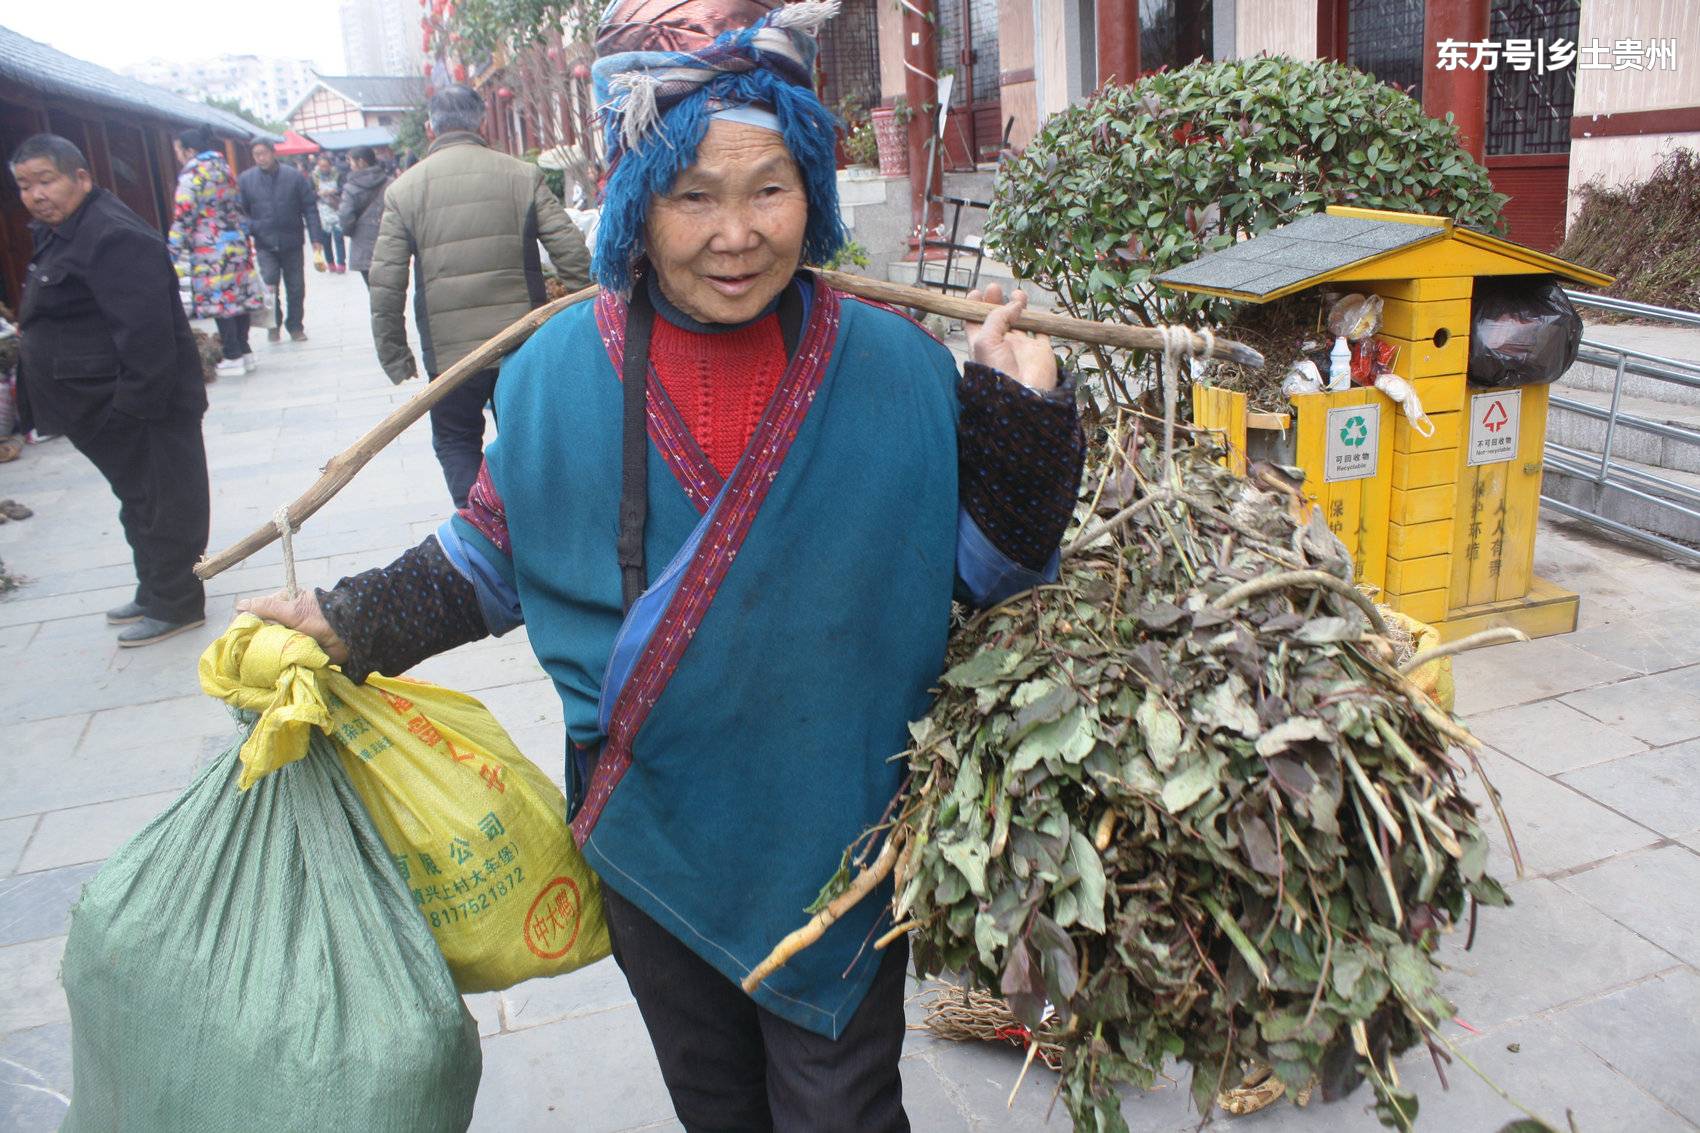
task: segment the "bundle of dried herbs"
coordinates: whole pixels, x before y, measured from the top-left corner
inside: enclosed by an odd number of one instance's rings
[[[1453,1014],[1437,987],[1433,947],[1473,901],[1504,905],[1505,893],[1484,871],[1489,846],[1448,745],[1475,742],[1394,669],[1379,612],[1352,586],[1350,559],[1319,518],[1304,522],[1289,488],[1234,478],[1202,446],[1178,453],[1172,480],[1159,475],[1157,445],[1120,426],[1096,466],[1085,531],[1066,551],[1060,579],[974,617],[957,631],[933,712],[912,726],[909,787],[888,828],[871,832],[820,896],[818,920],[836,916],[894,862],[894,914],[913,934],[917,971],[961,973],[967,983],[999,993],[1026,1027],[1044,1031],[1063,1051],[1062,1097],[1079,1129],[1124,1130],[1117,1086],[1149,1087],[1170,1058],[1189,1064],[1200,1110],[1257,1064],[1268,1064],[1294,1097],[1315,1083],[1330,1101],[1371,1078],[1383,1121],[1408,1127],[1418,1102],[1397,1084],[1391,1062]]]

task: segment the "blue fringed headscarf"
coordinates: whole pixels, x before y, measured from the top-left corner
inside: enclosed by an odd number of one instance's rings
[[[822,105],[811,87],[816,45],[812,32],[838,9],[838,0],[807,0],[775,9],[751,27],[725,32],[699,51],[625,51],[597,59],[592,74],[610,160],[592,271],[601,287],[629,295],[633,269],[641,255],[649,199],[669,191],[678,175],[693,163],[713,113],[722,108],[757,106],[771,108],[784,142],[800,169],[809,208],[802,255],[807,262],[823,262],[838,252],[846,239],[839,212],[836,170],[836,117]]]

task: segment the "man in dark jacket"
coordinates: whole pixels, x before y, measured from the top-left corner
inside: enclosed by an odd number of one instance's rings
[[[404,311],[410,276],[414,287],[414,315],[426,375],[433,380],[493,335],[547,301],[539,245],[547,251],[558,277],[572,291],[589,281],[589,255],[584,240],[546,184],[541,168],[490,148],[478,132],[486,109],[478,92],[457,83],[437,91],[429,103],[429,129],[433,140],[425,159],[389,185],[368,276],[373,333],[380,363],[396,384],[416,376],[419,368],[405,330]],[[496,366],[477,373],[431,409],[433,446],[456,508],[464,506],[483,459],[484,411],[498,379]]]
[[[307,234],[317,244],[323,239],[315,191],[305,175],[278,160],[273,144],[263,140],[253,143],[252,154],[257,165],[239,174],[238,183],[242,206],[249,217],[261,275],[268,288],[277,288],[281,277],[287,300],[287,315],[283,309],[284,294],[279,296],[279,321],[287,328],[292,341],[306,341],[303,323],[305,275],[304,270],[304,245]],[[280,341],[280,331],[275,327],[268,332],[269,341]]]
[[[164,238],[114,196],[93,184],[85,158],[73,143],[54,134],[31,136],[10,156],[10,169],[32,221],[33,250],[20,307],[20,393],[24,412],[37,430],[64,434],[103,474],[120,502],[120,521],[132,551],[138,583],[133,600],[107,612],[108,623],[125,625],[117,640],[124,648],[149,644],[204,624],[204,587],[191,570],[208,543],[210,501],[201,419],[208,405],[197,350],[178,293],[178,281]]]

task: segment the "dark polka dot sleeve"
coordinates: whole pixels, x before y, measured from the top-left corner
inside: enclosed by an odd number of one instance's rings
[[[489,635],[473,584],[453,566],[433,534],[387,566],[341,579],[332,590],[315,590],[326,619],[351,652],[344,673],[359,683],[372,673],[400,675],[424,659]]]
[[[1058,547],[1074,510],[1084,456],[1084,440],[1076,410],[1074,377],[1065,373],[1054,391],[1034,391],[990,367],[968,361],[959,384],[959,492],[962,505],[994,546],[1010,559],[1033,570],[1043,570]]]

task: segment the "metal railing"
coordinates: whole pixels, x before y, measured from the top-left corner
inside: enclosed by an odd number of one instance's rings
[[[1700,548],[1600,513],[1607,492],[1647,503],[1674,517],[1700,524],[1700,489],[1665,476],[1614,459],[1614,445],[1622,429],[1689,446],[1700,455],[1700,430],[1673,422],[1659,420],[1623,410],[1625,377],[1633,375],[1700,391],[1700,363],[1666,357],[1584,337],[1576,362],[1604,367],[1615,371],[1607,408],[1553,393],[1550,405],[1606,424],[1598,453],[1548,441],[1544,466],[1553,473],[1594,484],[1594,510],[1542,493],[1541,503],[1554,511],[1651,546],[1688,562],[1700,564]],[[1612,298],[1565,291],[1566,296],[1576,305],[1658,320],[1700,325],[1700,314]]]

